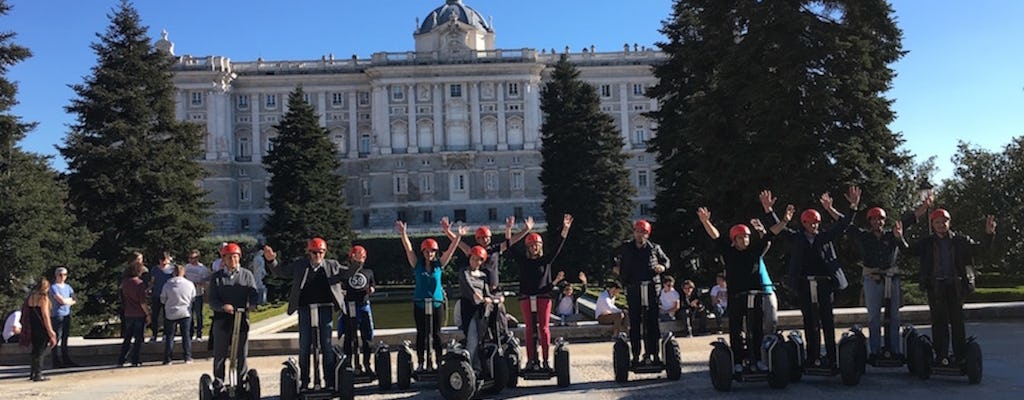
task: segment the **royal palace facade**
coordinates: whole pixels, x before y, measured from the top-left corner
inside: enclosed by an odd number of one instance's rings
[[[507,215],[543,217],[540,172],[541,123],[540,93],[553,65],[563,53],[581,70],[581,78],[592,84],[600,94],[602,110],[614,118],[622,136],[632,182],[637,187],[635,216],[648,215],[653,204],[655,159],[645,148],[655,128],[643,114],[657,107],[657,102],[643,95],[656,82],[651,67],[666,57],[653,49],[624,45],[621,51],[509,49],[495,49],[492,24],[460,0],[448,0],[417,23],[413,51],[373,53],[370,58],[325,56],[314,60],[236,62],[221,56],[175,56],[174,77],[178,117],[204,125],[207,132],[201,163],[210,174],[202,183],[214,205],[215,234],[257,234],[269,210],[265,192],[269,179],[262,162],[277,134],[274,127],[286,112],[288,94],[301,85],[336,148],[347,183],[338,193],[351,209],[353,229],[365,232],[390,229],[396,219],[408,221],[411,226],[434,227],[443,215],[469,223],[499,225]],[[174,49],[165,32],[155,46],[173,56]]]

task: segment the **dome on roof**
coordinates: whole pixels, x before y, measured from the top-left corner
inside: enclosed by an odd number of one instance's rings
[[[487,32],[493,32],[492,28],[488,22],[475,10],[463,4],[462,0],[446,0],[446,4],[431,11],[426,17],[415,34],[421,34],[430,32],[436,27],[454,19],[460,22],[474,27]]]

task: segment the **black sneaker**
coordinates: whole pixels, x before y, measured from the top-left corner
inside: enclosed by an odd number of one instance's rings
[[[548,361],[546,360],[544,360],[542,366],[542,370],[549,371],[551,370],[551,368]]]

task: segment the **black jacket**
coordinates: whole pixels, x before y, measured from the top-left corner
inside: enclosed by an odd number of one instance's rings
[[[266,265],[269,272],[276,276],[292,280],[292,287],[289,296],[288,315],[294,313],[299,307],[301,291],[307,280],[308,274],[312,272],[312,267],[308,258],[297,260],[287,265],[282,266],[276,258],[273,262],[267,260]],[[345,301],[344,292],[344,285],[346,277],[342,274],[348,270],[343,268],[337,260],[329,260],[325,259],[322,266],[325,272],[334,302],[336,307],[342,307]]]
[[[974,258],[977,253],[990,251],[993,240],[995,235],[987,234],[983,237],[982,242],[978,242],[965,235],[960,235],[950,231],[948,236],[952,241],[952,252],[954,273],[960,278],[964,295],[974,290],[974,276],[973,269],[969,267],[974,264]],[[923,289],[928,290],[932,284],[938,264],[937,256],[938,238],[934,233],[909,246],[908,253],[920,257],[919,280]]]

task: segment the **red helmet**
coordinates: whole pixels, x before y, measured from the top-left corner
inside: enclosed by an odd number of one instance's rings
[[[639,219],[641,220],[637,220],[634,224],[634,231],[639,230],[641,230],[648,234],[650,234],[652,230],[651,224],[647,221],[643,219]]]
[[[239,245],[233,242],[228,243],[220,249],[220,255],[223,256],[231,254],[236,254],[241,255],[241,250]]]
[[[420,248],[421,252],[425,250],[432,250],[437,251],[439,248],[437,241],[431,238],[427,238],[422,241],[421,244]]]
[[[352,247],[349,253],[349,257],[352,258],[358,256],[356,255],[366,256],[367,253],[365,248],[363,246],[357,245]]]
[[[307,246],[307,251],[320,250],[327,252],[327,244],[325,240],[319,237],[317,237],[308,241]]]
[[[944,218],[948,220],[952,218],[951,217],[948,211],[944,209],[940,208],[935,210],[931,213],[929,217],[929,221],[933,220],[937,218]]]
[[[867,217],[868,219],[875,218],[886,218],[886,214],[885,210],[879,207],[875,207],[870,209],[867,211]]]
[[[531,245],[535,243],[543,243],[543,240],[540,234],[533,232],[532,232],[527,235],[525,239],[525,243],[527,246]]]
[[[492,236],[491,230],[486,226],[480,226],[475,232],[475,237],[479,238],[482,237],[488,237]]]
[[[821,222],[821,216],[819,212],[813,209],[807,209],[801,213],[801,218],[800,216],[801,223],[817,223]]]
[[[735,241],[736,237],[743,235],[750,235],[751,233],[750,229],[744,224],[737,224],[732,227],[729,232],[730,241]]]
[[[481,246],[476,246],[472,247],[469,254],[471,257],[474,256],[482,259],[482,261],[486,261],[488,257],[488,254],[486,250]]]

